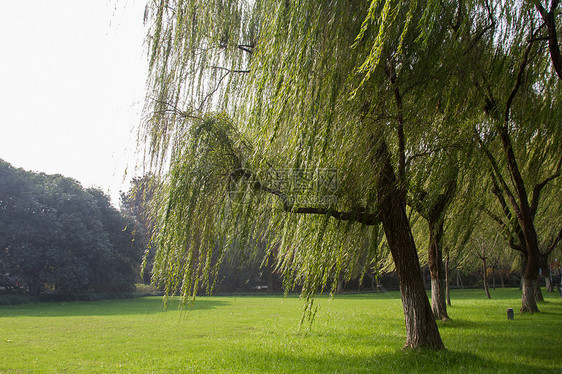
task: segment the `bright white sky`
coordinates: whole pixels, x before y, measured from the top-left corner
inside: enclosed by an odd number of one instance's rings
[[[53,174],[57,173],[79,180],[84,187],[99,187],[111,195],[114,205],[118,205],[119,190],[128,190],[128,179],[124,177],[127,169],[129,177],[135,172],[136,134],[144,102],[146,59],[143,47],[145,31],[143,24],[144,0],[0,0],[0,158],[16,167]]]

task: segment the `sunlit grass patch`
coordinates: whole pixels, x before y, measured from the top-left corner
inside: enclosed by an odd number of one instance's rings
[[[132,372],[149,373],[190,372],[272,372],[295,373],[328,372],[334,373],[411,372],[452,372],[559,373],[562,366],[560,351],[562,331],[562,304],[557,294],[545,294],[548,302],[540,304],[541,313],[533,315],[516,314],[513,321],[507,321],[506,310],[509,306],[517,310],[521,296],[517,289],[499,289],[492,292],[492,299],[487,301],[482,290],[455,290],[452,295],[453,306],[449,308],[450,321],[437,323],[448,351],[441,352],[423,351],[414,352],[401,350],[405,340],[405,329],[399,292],[336,296],[333,300],[323,296],[317,300],[318,312],[312,325],[299,326],[302,303],[297,297],[265,296],[231,296],[201,297],[193,305],[179,311],[177,300],[173,300],[165,311],[160,297],[90,302],[54,303],[0,307],[0,373],[31,372]]]

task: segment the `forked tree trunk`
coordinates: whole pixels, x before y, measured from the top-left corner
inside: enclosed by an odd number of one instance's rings
[[[428,259],[431,281],[431,303],[432,309],[435,319],[447,320],[449,318],[447,314],[445,284],[445,272],[443,267],[442,252],[440,244],[443,233],[443,223],[434,224],[430,220],[429,227],[430,237]]]
[[[520,231],[518,235],[520,238],[520,245],[523,250],[525,258],[525,270],[523,274],[524,281],[521,312],[528,312],[530,313],[539,312],[535,298],[535,285],[539,271],[540,261],[540,254],[538,243],[537,235],[534,224],[534,217],[537,205],[531,206],[523,179],[519,169],[509,133],[509,128],[511,105],[516,94],[519,89],[522,82],[523,73],[527,63],[530,50],[530,45],[526,50],[524,59],[520,66],[519,72],[516,83],[507,102],[503,125],[499,129],[498,133],[502,142],[502,145],[510,175],[515,187],[516,197],[511,195],[510,200],[515,212]],[[539,203],[536,199],[540,190],[533,190],[532,204]]]
[[[405,194],[399,189],[386,144],[382,143],[378,151],[378,159],[384,161],[377,187],[378,195],[378,200],[381,204],[381,219],[389,247],[394,261],[398,276],[404,313],[407,336],[404,348],[416,349],[420,348],[445,349],[443,344],[423,284],[417,252],[405,208]]]

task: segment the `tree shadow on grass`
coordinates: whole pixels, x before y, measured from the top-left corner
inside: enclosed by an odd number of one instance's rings
[[[532,362],[525,364],[497,362],[483,358],[470,352],[456,351],[441,351],[437,352],[428,350],[410,351],[398,351],[373,354],[361,353],[353,354],[330,353],[312,357],[298,352],[271,352],[266,354],[262,351],[252,351],[236,352],[243,357],[234,361],[241,367],[229,367],[228,371],[246,371],[267,373],[272,372],[313,373],[465,373],[484,372],[495,373],[499,372],[512,373],[537,373],[558,372],[544,367],[534,366]]]
[[[172,298],[168,300],[167,306],[165,306],[162,297],[143,297],[133,299],[67,302],[51,303],[24,304],[9,306],[0,306],[0,318],[13,317],[60,317],[83,316],[107,316],[130,315],[141,314],[141,315],[161,313],[168,311],[177,311],[181,309],[183,313],[187,313],[218,308],[231,304],[228,300],[205,299],[199,299],[182,307],[177,298]]]
[[[544,315],[557,315],[562,316],[562,312],[560,313],[549,311],[541,311],[540,313]]]
[[[482,328],[483,323],[478,322],[478,323],[473,321],[459,318],[456,318],[445,321],[438,321],[438,326],[440,330],[449,329],[473,329]]]

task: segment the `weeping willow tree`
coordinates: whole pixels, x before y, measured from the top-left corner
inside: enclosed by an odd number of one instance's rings
[[[443,154],[435,152],[431,163],[426,162],[424,170],[437,173],[437,178],[432,179],[428,178],[420,183],[412,183],[410,189],[411,193],[407,204],[427,221],[428,245],[428,265],[430,272],[432,297],[431,304],[435,319],[449,320],[446,304],[445,281],[446,276],[443,261],[443,241],[447,209],[455,197],[457,187],[458,165],[454,156],[448,155],[452,163],[448,165],[442,161]]]
[[[535,297],[535,288],[541,260],[541,254],[537,215],[542,201],[550,193],[560,194],[560,190],[552,190],[562,171],[561,81],[556,71],[556,45],[549,22],[538,9],[544,9],[540,2],[520,2],[514,7],[499,3],[495,8],[488,8],[488,32],[471,51],[473,81],[476,88],[475,94],[481,98],[482,114],[475,119],[475,136],[486,160],[490,178],[490,191],[495,197],[495,205],[490,206],[488,212],[500,227],[511,247],[521,253],[523,260],[523,273],[524,283],[521,312],[538,312]],[[556,227],[545,252],[554,250],[561,238],[561,227]],[[552,1],[549,7],[555,23],[559,10],[559,1]],[[560,205],[556,204],[549,208],[558,211]]]
[[[159,205],[160,230],[152,280],[171,292],[193,298],[200,288],[212,289],[216,272],[226,250],[254,253],[254,238],[262,236],[269,245],[267,259],[274,252],[277,269],[283,273],[286,290],[301,284],[307,313],[314,314],[312,295],[323,290],[335,290],[337,279],[347,278],[377,259],[383,234],[398,273],[406,326],[406,348],[444,348],[423,286],[417,251],[405,206],[411,172],[407,162],[418,153],[435,153],[444,144],[450,144],[465,136],[464,108],[470,107],[461,92],[467,84],[461,66],[463,55],[482,34],[468,24],[475,7],[434,1],[426,3],[374,0],[370,3],[351,1],[156,1],[149,2],[145,17],[149,28],[148,39],[150,75],[144,134],[151,166],[165,175],[166,183]],[[425,167],[424,162],[416,162],[415,167]]]

